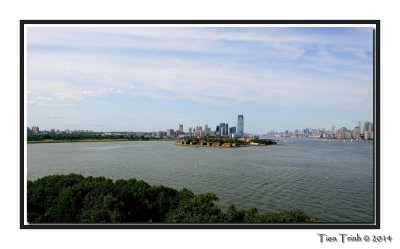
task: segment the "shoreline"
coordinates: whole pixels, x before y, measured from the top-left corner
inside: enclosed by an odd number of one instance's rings
[[[194,144],[196,145],[186,144],[176,144],[174,145],[181,146],[187,146],[198,147],[202,147],[219,148],[230,148],[247,147],[254,147],[263,146],[267,146],[266,144],[254,145],[239,145],[227,147],[228,146],[218,146],[206,145],[202,145]]]
[[[140,141],[144,141],[148,142],[155,141],[176,141],[174,140],[165,139],[155,140],[138,140],[120,139],[109,139],[105,140],[61,140],[43,141],[27,141],[27,144],[33,144],[52,143],[71,143],[90,142],[124,142],[133,141],[131,142]]]

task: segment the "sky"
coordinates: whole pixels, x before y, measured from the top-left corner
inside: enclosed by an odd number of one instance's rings
[[[59,129],[105,131],[159,131],[169,129],[177,130],[180,123],[184,124],[184,131],[191,127],[208,125],[213,130],[221,121],[236,127],[237,115],[244,115],[244,133],[264,134],[272,130],[279,131],[309,128],[321,128],[330,129],[333,123],[337,128],[344,127],[352,129],[361,121],[373,121],[373,29],[366,27],[289,27],[283,28],[271,27],[27,27],[27,83],[27,123],[29,127],[38,125],[41,130]]]

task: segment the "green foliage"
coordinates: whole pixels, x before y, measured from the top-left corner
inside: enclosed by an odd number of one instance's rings
[[[145,137],[144,135],[138,136],[131,136],[133,135],[125,136],[122,135],[114,136],[111,135],[103,136],[99,134],[41,134],[39,135],[27,135],[27,141],[33,142],[38,141],[50,140],[59,141],[68,141],[72,142],[76,141],[93,140],[106,140],[104,139],[111,140],[122,139],[136,141],[140,141],[161,140],[174,140],[174,138],[170,138],[152,137]]]
[[[183,201],[180,201],[177,208],[168,213],[166,220],[166,222],[170,222],[191,223],[211,223],[224,222],[224,216],[222,212],[213,202],[218,200],[215,194],[211,193],[207,193],[194,196],[193,198],[183,199]]]
[[[238,139],[236,138],[217,138],[213,137],[193,138],[189,138],[187,137],[183,139],[188,142],[194,141],[198,142],[202,140],[207,141],[205,142],[210,142],[229,143],[235,143],[238,145],[246,145],[250,144],[250,142],[246,142]],[[268,139],[255,139],[251,141],[251,142],[267,145],[277,144],[274,140]]]
[[[141,180],[134,179],[113,181],[103,177],[85,177],[75,174],[68,175],[51,175],[32,181],[27,180],[27,190],[28,222],[37,223],[57,222],[62,223],[99,223],[122,222],[162,222],[185,223],[217,223],[224,222],[229,223],[258,222],[320,222],[315,218],[311,218],[301,210],[286,210],[280,213],[258,213],[256,208],[245,210],[238,210],[233,205],[229,207],[226,214],[213,203],[219,199],[212,193],[208,193],[196,195],[191,191],[185,188],[179,191],[174,189],[162,186],[152,186]]]

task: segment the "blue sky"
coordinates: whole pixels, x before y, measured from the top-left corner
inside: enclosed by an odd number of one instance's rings
[[[179,123],[184,123],[184,130],[207,123],[213,130],[220,121],[236,126],[237,114],[244,115],[246,132],[263,134],[271,130],[279,131],[307,128],[330,128],[333,123],[338,127],[354,128],[360,120],[373,121],[373,28],[325,28],[309,27],[276,28],[266,27],[249,28],[237,27],[230,28],[148,27],[29,27],[27,33],[27,54],[28,126],[38,126],[42,129],[89,129],[97,131],[155,131],[178,128]]]

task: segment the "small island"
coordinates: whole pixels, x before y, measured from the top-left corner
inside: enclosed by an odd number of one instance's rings
[[[260,146],[275,145],[278,143],[274,140],[268,139],[259,139],[259,137],[248,137],[246,136],[242,138],[220,138],[210,137],[194,138],[186,137],[182,140],[176,141],[175,145],[186,146],[201,146],[206,147],[227,148],[232,148],[250,146]]]

